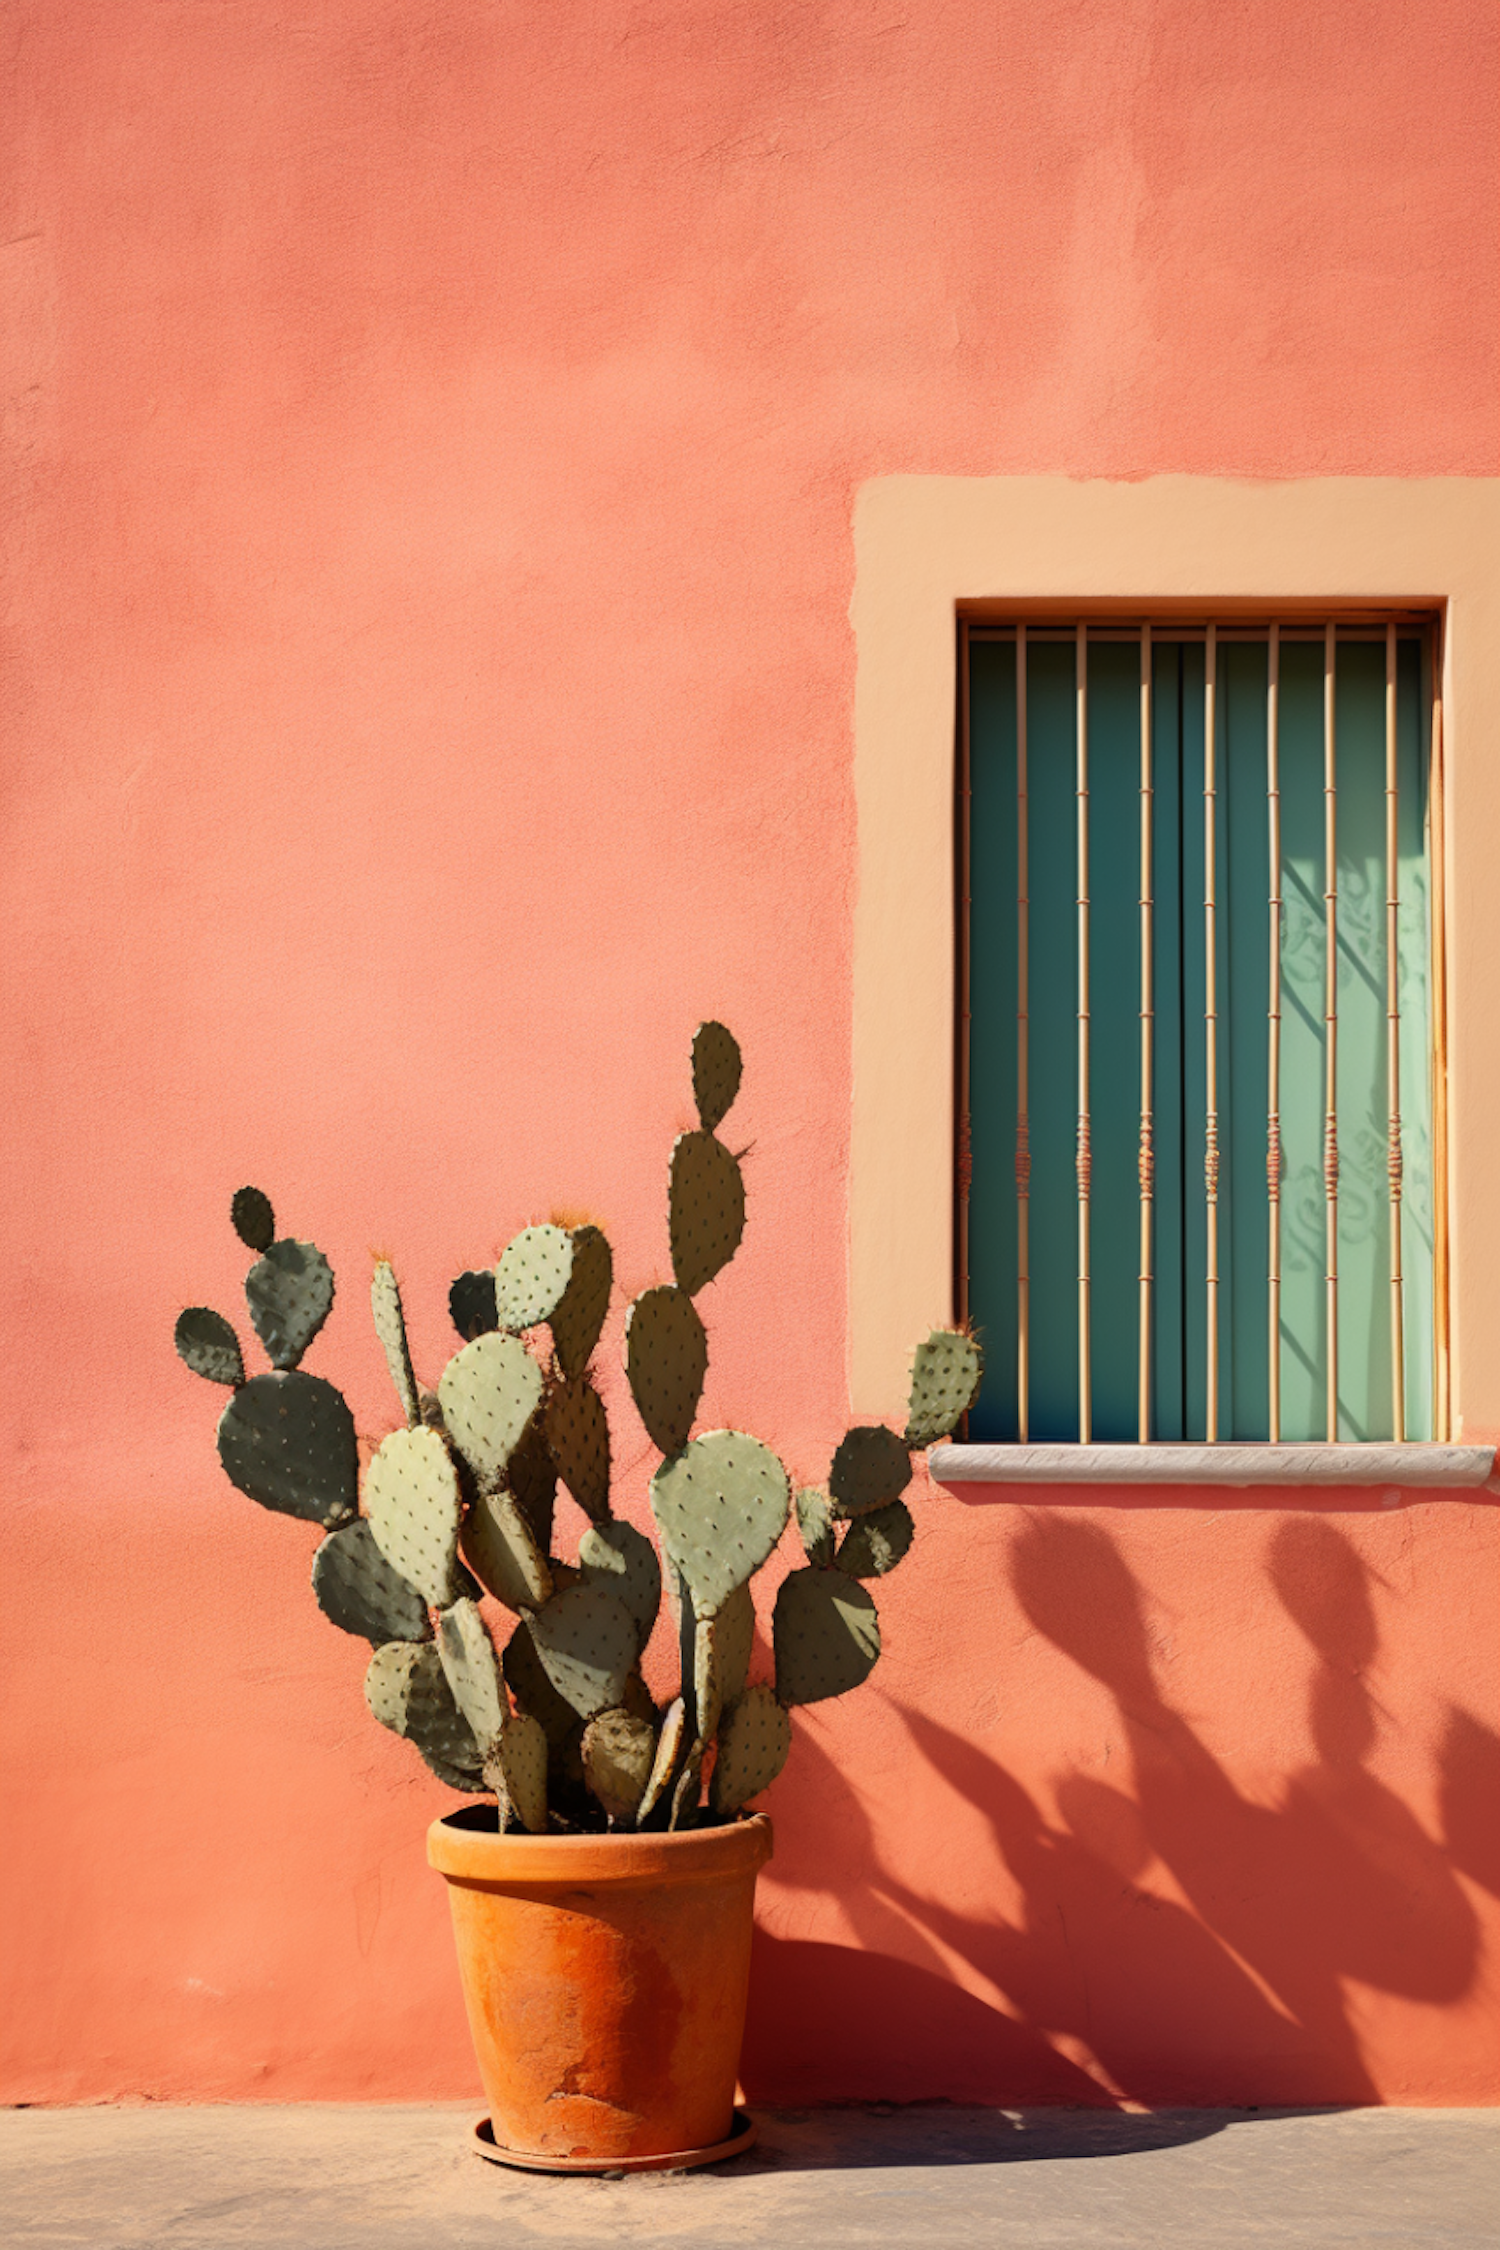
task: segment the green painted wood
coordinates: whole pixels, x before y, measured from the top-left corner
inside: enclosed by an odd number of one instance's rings
[[[1205,1035],[1202,643],[1157,642],[1153,658],[1154,1083],[1153,1437],[1199,1439],[1206,1433]],[[1220,647],[1216,769],[1220,1140],[1220,1436],[1263,1439],[1268,1429],[1266,645],[1233,642]],[[1341,643],[1338,666],[1340,1183],[1340,1436],[1379,1439],[1391,1435],[1385,1074],[1384,649],[1373,643]],[[1089,652],[1094,1437],[1136,1437],[1139,1065],[1138,648],[1096,641]],[[1035,642],[1030,649],[1031,1436],[1039,1442],[1077,1438],[1076,805],[1073,646]],[[971,651],[971,1308],[990,1348],[985,1392],[972,1418],[975,1439],[1015,1436],[1015,662],[1013,645],[977,642]],[[1322,647],[1284,642],[1280,667],[1284,901],[1281,1089],[1284,1152],[1281,1433],[1289,1442],[1324,1436]],[[1428,703],[1420,641],[1399,645],[1403,1198],[1408,1436],[1432,1435],[1432,1248],[1428,886],[1424,843]]]

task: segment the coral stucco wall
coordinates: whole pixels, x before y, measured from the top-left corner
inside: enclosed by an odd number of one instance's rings
[[[752,1223],[741,1257],[710,1294],[709,1420],[744,1422],[815,1477],[846,1420],[853,507],[877,474],[1493,475],[1500,466],[1497,19],[1479,0],[1050,4],[579,0],[19,3],[7,9],[6,510],[12,583],[3,792],[5,1573],[1,2089],[12,2100],[462,2094],[475,2078],[422,1827],[447,1796],[362,1710],[359,1649],[327,1628],[305,1591],[313,1535],[230,1492],[211,1453],[215,1400],[170,1355],[179,1305],[234,1302],[244,1262],[224,1220],[228,1189],[251,1178],[330,1253],[346,1287],[309,1364],[344,1381],[368,1433],[392,1419],[362,1299],[372,1245],[398,1259],[426,1374],[446,1355],[446,1281],[554,1206],[604,1221],[627,1293],[664,1274],[663,1159],[686,1115],[685,1036],[711,1010],[741,1033]],[[1493,2100],[1500,1511],[1490,1504],[968,1506],[927,1493],[919,1548],[882,1598],[889,1655],[861,1697],[809,1714],[782,1784],[745,2083],[753,2095],[1172,2101]],[[616,1378],[607,1396],[637,1513],[649,1454]]]

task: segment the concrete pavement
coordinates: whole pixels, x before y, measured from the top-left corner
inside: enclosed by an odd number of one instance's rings
[[[1003,2112],[946,2107],[760,2112],[760,2147],[716,2171],[597,2180],[511,2173],[482,2162],[465,2144],[478,2104],[467,2107],[133,2107],[0,2112],[0,2242],[12,2250],[400,2250],[449,2250],[495,2244],[510,2250],[602,2250],[684,2245],[686,2250],[853,2250],[853,2246],[1004,2250],[1231,2250],[1274,2243],[1302,2250],[1439,2250],[1500,2245],[1500,2111],[1179,2112],[1143,2117],[1101,2112]]]

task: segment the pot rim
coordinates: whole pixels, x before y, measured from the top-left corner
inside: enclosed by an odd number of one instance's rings
[[[439,1816],[427,1830],[428,1863],[450,1881],[481,1888],[575,1887],[581,1883],[606,1883],[616,1887],[710,1882],[756,1872],[773,1854],[773,1826],[765,1813],[708,1828],[668,1833],[582,1835],[509,1833],[458,1826],[454,1814]]]

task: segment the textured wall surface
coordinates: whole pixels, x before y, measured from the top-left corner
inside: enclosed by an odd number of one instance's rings
[[[447,1353],[446,1281],[554,1207],[606,1223],[627,1294],[665,1273],[665,1150],[688,1116],[686,1037],[712,1011],[743,1039],[751,1223],[740,1258],[705,1300],[715,1354],[704,1411],[774,1439],[800,1479],[820,1475],[846,1416],[853,514],[860,485],[884,474],[1494,475],[1500,338],[1494,11],[1469,0],[1196,8],[1181,0],[922,5],[351,0],[19,4],[6,9],[9,178],[4,232],[9,741],[0,775],[4,1083],[4,1731],[0,2087],[9,2098],[420,2097],[473,2085],[442,1900],[421,1836],[447,1795],[362,1711],[359,1649],[323,1623],[304,1587],[313,1536],[231,1492],[211,1451],[215,1398],[170,1353],[181,1304],[234,1306],[244,1261],[225,1221],[229,1189],[252,1178],[333,1257],[344,1290],[310,1366],[343,1381],[369,1434],[392,1418],[363,1296],[372,1247],[398,1260],[426,1375]],[[931,1494],[918,1547],[883,1601],[889,1655],[864,1695],[809,1717],[782,1785],[745,2084],[753,2096],[1187,2101],[1493,2100],[1497,1510],[1452,1502],[1354,1511],[965,1505]],[[637,1514],[651,1456],[617,1378],[606,1391]]]

